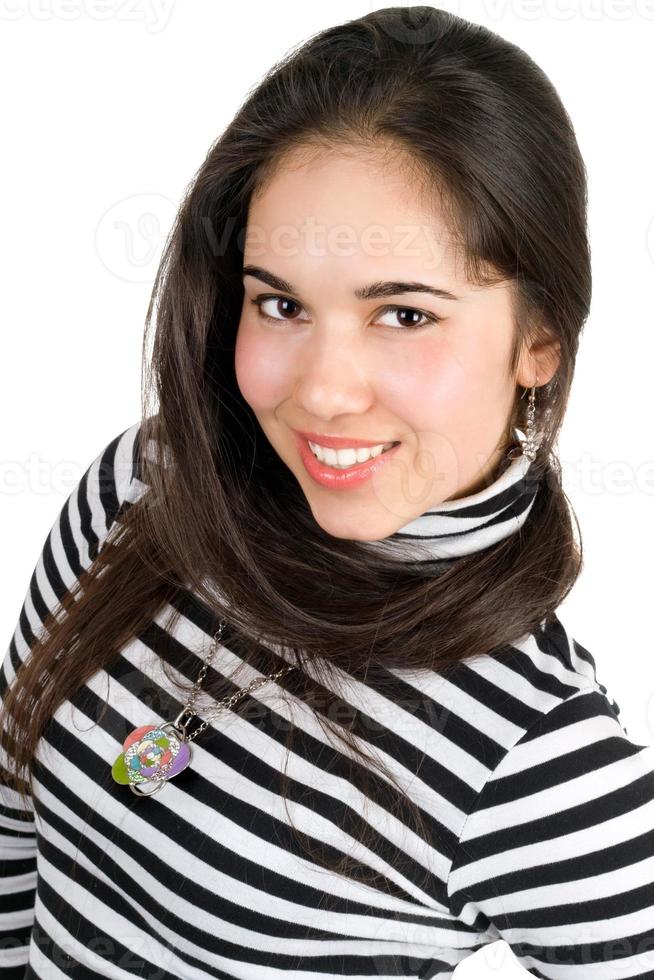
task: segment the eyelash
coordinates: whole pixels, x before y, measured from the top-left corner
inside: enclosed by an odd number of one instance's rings
[[[391,331],[396,332],[420,330],[434,323],[438,323],[443,319],[433,314],[407,306],[399,305],[388,305],[382,308],[378,315],[381,316],[389,312],[406,311],[415,312],[426,318],[426,322],[413,325],[407,325],[395,327],[385,326]],[[290,297],[277,294],[260,295],[250,301],[254,306],[258,307],[258,314],[261,318],[274,323],[292,323],[294,320],[286,320],[281,317],[274,317],[264,313],[261,310],[262,304],[269,299],[291,300],[289,301],[302,308],[298,303]]]

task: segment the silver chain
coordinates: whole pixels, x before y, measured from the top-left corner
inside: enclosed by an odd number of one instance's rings
[[[190,695],[184,707],[173,722],[174,728],[182,730],[185,741],[190,742],[203,732],[222,709],[229,709],[249,692],[255,690],[266,682],[275,680],[299,666],[294,664],[281,669],[270,676],[261,675],[257,677],[246,687],[235,692],[217,703],[218,710],[214,711],[204,719],[200,725],[189,735],[186,730],[188,724],[195,713],[194,708],[196,698],[211,661],[218,647],[225,626],[222,622],[214,637],[212,649],[204,662]],[[185,715],[188,715],[187,721],[182,721]],[[315,659],[311,656],[306,662]]]

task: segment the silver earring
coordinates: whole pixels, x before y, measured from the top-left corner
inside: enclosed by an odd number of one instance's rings
[[[513,427],[513,437],[521,446],[515,447],[508,454],[508,459],[513,459],[523,454],[531,463],[536,458],[538,447],[539,446],[541,433],[536,433],[535,426],[535,398],[536,384],[531,387],[527,410],[527,417],[526,432],[523,433],[519,428]]]
[[[537,454],[538,444],[536,440],[535,423],[535,386],[532,386],[530,393],[527,411],[527,424],[524,444],[523,445],[523,453],[530,461],[534,460]]]

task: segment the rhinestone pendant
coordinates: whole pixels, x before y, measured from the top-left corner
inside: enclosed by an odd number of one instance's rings
[[[524,455],[532,462],[536,455],[536,452],[540,445],[543,433],[540,431],[530,436],[515,426],[512,430],[513,437],[517,444],[512,447],[507,453],[507,458],[512,460]]]
[[[189,765],[191,757],[191,745],[185,738],[185,729],[179,729],[172,723],[168,722],[160,725],[147,725],[136,728],[128,735],[123,744],[123,750],[112,765],[112,777],[117,783],[129,785],[132,792],[140,796],[150,796],[159,791],[167,780],[178,774]],[[146,789],[145,784],[149,784],[152,788]]]

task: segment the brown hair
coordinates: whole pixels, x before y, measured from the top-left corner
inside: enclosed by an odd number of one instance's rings
[[[122,645],[146,628],[160,608],[187,589],[194,590],[216,619],[230,624],[222,642],[266,674],[280,667],[271,644],[280,644],[295,662],[319,653],[310,673],[292,670],[282,682],[290,693],[310,703],[322,725],[341,739],[360,787],[372,776],[369,741],[334,716],[333,665],[384,690],[389,668],[447,670],[469,658],[502,649],[552,616],[580,573],[581,557],[554,447],[570,389],[580,332],[590,309],[591,277],[586,227],[586,174],[569,117],[550,81],[522,50],[490,31],[435,7],[388,7],[320,32],[273,67],[249,96],[207,156],[181,204],[159,268],[146,318],[142,418],[138,444],[139,476],[148,488],[138,501],[123,509],[95,561],[46,624],[6,697],[7,748],[15,763],[14,780],[30,792],[34,752],[53,712],[98,670],[114,662]],[[537,409],[550,408],[549,426],[533,469],[543,482],[522,530],[477,554],[445,563],[437,572],[371,555],[355,541],[330,537],[314,520],[299,485],[271,448],[235,382],[234,347],[242,300],[242,243],[250,200],[292,148],[340,145],[396,148],[440,196],[465,257],[467,278],[481,284],[508,279],[514,292],[515,344],[509,371],[515,372],[521,345],[556,337],[561,361],[545,396],[538,389]],[[375,799],[387,792],[389,810],[403,802],[403,792],[390,773],[375,783]],[[168,656],[182,674],[197,677],[197,657]],[[210,671],[203,687],[217,699],[226,694],[223,677]],[[526,403],[518,391],[506,431],[523,422]],[[166,466],[146,452],[150,439],[166,453]],[[344,857],[337,867],[359,875],[362,867]]]

